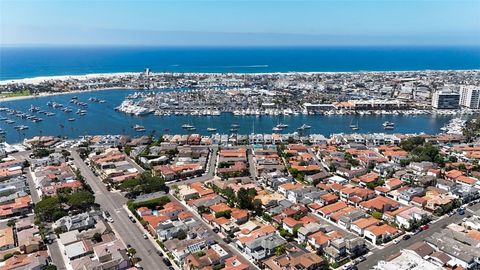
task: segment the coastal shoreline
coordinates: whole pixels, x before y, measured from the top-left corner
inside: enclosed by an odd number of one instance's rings
[[[0,80],[0,86],[24,84],[29,85],[37,85],[43,83],[54,81],[61,82],[63,81],[76,80],[103,79],[108,78],[119,78],[127,76],[139,76],[145,73],[142,72],[116,72],[112,73],[94,73],[78,75],[62,75],[42,76],[29,78],[6,80]],[[280,74],[291,75],[304,75],[327,74],[362,74],[393,73],[404,73],[427,72],[478,72],[480,69],[468,69],[464,70],[418,70],[396,71],[359,71],[337,72],[325,72],[321,71],[301,72],[292,71],[288,72],[263,72],[245,73],[233,72],[230,74],[239,74],[255,76],[264,75],[276,75]],[[4,102],[42,97],[55,96],[59,95],[108,90],[119,89],[119,87],[99,87],[86,90],[75,90],[51,93],[41,93],[37,95],[16,96],[10,97],[0,97],[0,102]],[[197,75],[223,74],[216,72],[159,72],[157,73],[151,73],[152,76],[158,76],[172,74],[183,74],[188,76]],[[134,88],[121,87],[121,89],[133,89]]]
[[[31,99],[38,98],[55,96],[71,94],[79,93],[92,92],[108,90],[128,90],[129,88],[108,87],[106,88],[99,88],[84,90],[75,90],[62,92],[50,93],[42,93],[38,95],[14,96],[16,97],[0,97],[0,105],[2,102],[6,102],[20,100]]]
[[[358,71],[317,71],[299,72],[295,71],[281,72],[152,72],[151,76],[159,75],[176,74],[195,75],[228,74],[257,75],[294,74],[302,75],[329,74],[361,74],[384,73],[404,73],[427,72],[475,72],[480,71],[480,69],[435,70],[431,69],[424,70],[407,70],[375,71],[362,70]],[[62,81],[76,79],[84,79],[105,78],[123,76],[131,76],[144,74],[141,72],[114,72],[112,73],[93,73],[74,75],[62,75],[42,76],[17,79],[0,80],[0,85],[17,84],[38,84],[50,81]]]

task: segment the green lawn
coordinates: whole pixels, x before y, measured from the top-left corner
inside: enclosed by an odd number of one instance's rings
[[[8,98],[12,97],[27,96],[31,95],[30,91],[26,90],[24,91],[8,92],[4,93],[0,93],[0,98]]]

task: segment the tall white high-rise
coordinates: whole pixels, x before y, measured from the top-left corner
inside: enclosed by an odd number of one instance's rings
[[[471,109],[479,109],[480,107],[480,86],[475,86],[469,85],[467,86],[461,86],[460,91],[460,105],[461,107],[465,107]]]

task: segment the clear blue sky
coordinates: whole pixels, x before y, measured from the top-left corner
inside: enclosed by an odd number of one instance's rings
[[[449,45],[480,44],[480,0],[403,0],[399,1],[387,0],[366,1],[360,0],[322,0],[314,1],[292,0],[275,1],[271,0],[258,1],[230,0],[208,1],[204,0],[188,1],[177,0],[165,1],[104,0],[100,1],[86,0],[0,0],[0,43],[28,45],[37,44],[71,44],[176,45],[190,46],[201,45],[357,45]]]

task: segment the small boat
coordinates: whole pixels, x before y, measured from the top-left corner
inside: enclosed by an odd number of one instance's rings
[[[18,130],[24,130],[30,128],[28,126],[24,125],[21,125],[13,127]]]
[[[193,126],[188,124],[183,124],[181,127],[184,129],[188,129],[193,128]]]
[[[387,130],[393,130],[394,128],[394,126],[384,126],[384,129]]]
[[[353,129],[354,128],[358,126],[354,124],[353,124],[351,120],[349,127]]]
[[[68,121],[75,121],[75,118],[69,118]]]
[[[212,132],[214,132],[218,130],[215,128],[207,128],[207,131]]]
[[[0,121],[5,121],[9,119],[5,117],[0,117]]]
[[[9,119],[5,121],[5,123],[10,124],[16,123],[14,122],[16,121],[12,120]]]
[[[235,133],[238,132],[238,129],[234,128],[231,128],[230,131],[231,133]]]
[[[359,130],[358,121],[357,124],[350,124],[350,128],[355,131],[358,130]]]
[[[393,127],[395,124],[392,122],[386,121],[382,124],[384,127],[391,126]]]
[[[304,124],[300,127],[303,129],[310,129],[311,127],[311,126]]]
[[[2,135],[6,134],[6,131],[2,129],[0,129],[0,135]]]
[[[278,132],[282,130],[281,129],[277,127],[276,127],[272,128],[273,133],[274,132]]]
[[[133,125],[133,129],[138,132],[143,132],[147,130],[142,126],[137,124],[134,126]]]
[[[233,124],[232,123],[231,128],[237,128],[240,126],[237,124]]]
[[[288,126],[287,124],[284,124],[280,123],[282,124],[277,124],[277,126],[276,127],[280,129],[284,129],[289,127]]]
[[[36,106],[31,105],[29,109],[30,112],[36,112],[40,111],[40,108],[38,107],[34,107]]]

